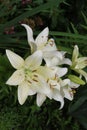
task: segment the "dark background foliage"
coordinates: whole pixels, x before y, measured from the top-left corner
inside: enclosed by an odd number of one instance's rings
[[[85,56],[87,55],[87,1],[85,0],[29,0],[0,0],[0,111],[0,130],[69,130],[67,129],[74,130],[87,130],[87,85],[82,86],[78,89],[74,99],[72,102],[65,100],[65,105],[63,109],[59,111],[59,103],[55,101],[47,99],[46,101],[40,108],[36,106],[35,96],[29,97],[24,105],[19,105],[17,98],[17,87],[9,86],[5,84],[7,80],[14,70],[11,66],[5,54],[5,49],[9,49],[14,50],[19,54],[24,57],[30,53],[30,49],[28,45],[27,40],[26,33],[24,29],[21,25],[21,23],[25,23],[31,26],[34,31],[34,37],[43,29],[48,26],[50,30],[50,34],[49,37],[54,37],[59,50],[67,51],[69,56],[71,56],[72,51],[75,44],[79,45],[80,51],[80,55]]]

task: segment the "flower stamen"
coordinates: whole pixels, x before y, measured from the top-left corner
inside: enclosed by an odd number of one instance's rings
[[[34,79],[32,79],[33,81],[38,82],[38,80]]]

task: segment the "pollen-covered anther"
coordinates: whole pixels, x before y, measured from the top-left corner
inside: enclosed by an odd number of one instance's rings
[[[31,84],[32,84],[32,82],[28,80],[26,81]]]
[[[39,81],[33,78],[32,80],[36,82],[37,82]]]
[[[56,81],[59,82],[59,79],[58,74],[55,74],[54,80],[58,80]]]
[[[55,88],[56,84],[49,84],[51,89]]]
[[[87,60],[85,60],[85,64],[87,64]]]
[[[76,90],[72,89],[73,94],[77,93],[76,92]]]
[[[52,90],[53,88],[51,84],[50,83],[49,85]]]
[[[32,75],[37,78],[39,76],[35,74],[36,75]]]
[[[38,70],[34,70],[31,72],[36,72]]]
[[[53,86],[54,87],[58,85],[55,84],[51,86]]]
[[[55,74],[55,78],[53,79],[58,79],[58,74]]]
[[[49,44],[52,46],[55,44],[53,42]]]
[[[47,79],[47,84],[49,81],[49,79]]]
[[[55,40],[51,39],[47,41],[51,43],[49,44],[52,46],[54,46],[54,41]]]

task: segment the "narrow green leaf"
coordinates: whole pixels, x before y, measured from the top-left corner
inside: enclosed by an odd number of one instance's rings
[[[75,111],[87,100],[87,96],[83,96],[79,98],[69,109],[69,113],[73,113]]]
[[[81,12],[82,15],[86,24],[87,24],[87,18],[83,12]]]
[[[78,32],[73,23],[71,23],[72,28],[75,34],[78,34]]]
[[[57,0],[56,1],[56,2],[51,1],[53,2],[48,2],[33,9],[25,12],[19,16],[10,21],[6,23],[2,26],[0,26],[0,30],[2,30],[6,27],[8,27],[14,25],[25,18],[28,17],[32,16],[38,13],[43,11],[44,10],[54,7],[56,5],[57,7],[59,3],[60,5],[60,2],[64,1],[62,0],[58,2]],[[56,3],[57,2],[57,6]]]

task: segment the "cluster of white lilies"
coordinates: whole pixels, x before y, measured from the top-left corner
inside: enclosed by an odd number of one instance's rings
[[[46,99],[46,98],[53,99],[61,103],[60,108],[60,109],[63,108],[64,104],[64,98],[66,98],[69,100],[73,100],[74,92],[75,94],[75,89],[79,87],[80,85],[84,85],[86,83],[87,79],[87,73],[82,69],[87,66],[87,57],[80,57],[79,59],[79,52],[78,47],[79,46],[75,45],[72,56],[72,60],[68,59],[70,58],[65,58],[65,53],[67,52],[60,51],[59,52],[57,48],[54,39],[48,39],[49,31],[48,27],[47,27],[37,36],[35,40],[34,40],[33,36],[33,32],[31,28],[27,25],[26,24],[22,24],[22,26],[26,29],[27,33],[28,42],[30,46],[31,50],[31,55],[26,58],[25,60],[21,57],[15,53],[9,50],[6,50],[6,54],[11,64],[16,70],[8,80],[5,84],[17,86],[18,84],[18,100],[21,105],[24,104],[24,103],[28,97],[28,96],[37,94],[36,95],[36,104],[39,106],[41,106]],[[67,74],[68,72],[68,68],[72,70],[73,72],[77,73],[77,75]],[[67,63],[67,67],[62,67],[66,65]],[[44,64],[43,62],[44,60]]]

